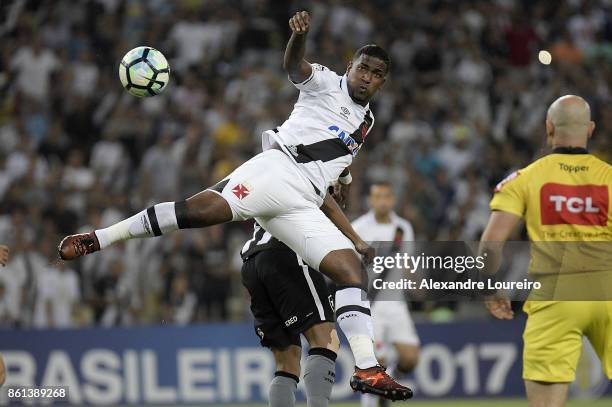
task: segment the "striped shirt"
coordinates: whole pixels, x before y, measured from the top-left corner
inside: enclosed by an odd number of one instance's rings
[[[290,250],[290,248],[266,231],[256,222],[254,224],[254,230],[252,238],[246,242],[241,251],[241,256],[244,261],[255,254],[261,251],[271,249],[285,249]]]

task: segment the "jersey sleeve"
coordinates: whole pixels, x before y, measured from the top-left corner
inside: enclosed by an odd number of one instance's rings
[[[497,210],[511,213],[521,217],[524,217],[527,199],[525,186],[526,178],[520,171],[515,171],[509,175],[495,187],[493,197],[490,203],[491,210]]]
[[[312,71],[310,76],[303,81],[298,83],[292,81],[289,76],[289,79],[295,87],[301,91],[306,91],[315,92],[323,90],[327,88],[330,84],[332,80],[332,76],[334,79],[337,75],[326,67],[322,65],[315,63],[311,64]]]

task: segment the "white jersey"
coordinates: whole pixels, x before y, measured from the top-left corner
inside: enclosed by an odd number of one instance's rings
[[[400,217],[392,211],[390,214],[390,223],[377,223],[373,210],[351,222],[352,226],[362,239],[369,242],[380,241],[386,242],[400,240],[405,242],[414,240],[414,232],[411,223],[407,220]],[[402,237],[398,236],[399,233]]]
[[[265,131],[262,136],[262,145],[264,150],[278,144],[297,164],[302,173],[311,181],[320,194],[324,195],[327,188],[337,180],[341,172],[352,163],[374,123],[374,118],[368,105],[362,106],[353,101],[348,92],[346,76],[341,76],[319,64],[311,64],[312,74],[301,83],[293,83],[300,91],[299,97],[289,118],[278,129]]]
[[[400,217],[392,211],[389,215],[390,223],[381,223],[377,222],[373,211],[371,211],[352,222],[352,226],[361,238],[367,242],[371,242],[376,251],[376,255],[386,256],[392,255],[396,252],[412,252],[412,248],[403,242],[410,242],[414,240],[414,234],[412,226],[409,221]],[[388,281],[400,281],[406,271],[401,269],[392,269],[380,276]],[[385,291],[384,296],[385,299],[399,299],[404,297],[401,292],[389,291]],[[391,244],[376,244],[376,242],[394,242]]]

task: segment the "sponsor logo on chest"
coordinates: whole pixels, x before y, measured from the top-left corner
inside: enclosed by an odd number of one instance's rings
[[[541,186],[540,193],[541,221],[542,225],[552,225],[565,224],[599,226],[606,226],[608,217],[609,203],[609,193],[607,185],[568,185],[552,183],[548,183]]]

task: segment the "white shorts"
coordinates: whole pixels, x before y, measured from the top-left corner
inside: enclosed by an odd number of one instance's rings
[[[374,301],[371,305],[371,312],[373,324],[376,350],[377,356],[382,357],[388,357],[388,352],[394,352],[393,347],[393,343],[398,343],[418,346],[420,343],[415,326],[412,320],[406,303],[402,301]]]
[[[318,270],[321,261],[331,251],[343,249],[354,249],[354,245],[324,214],[320,209],[322,198],[317,195],[312,184],[299,170],[291,158],[279,150],[271,149],[261,153],[244,163],[218,184],[208,189],[221,195],[228,203],[232,211],[234,221],[254,218],[268,232],[283,242],[299,255],[313,268]]]

